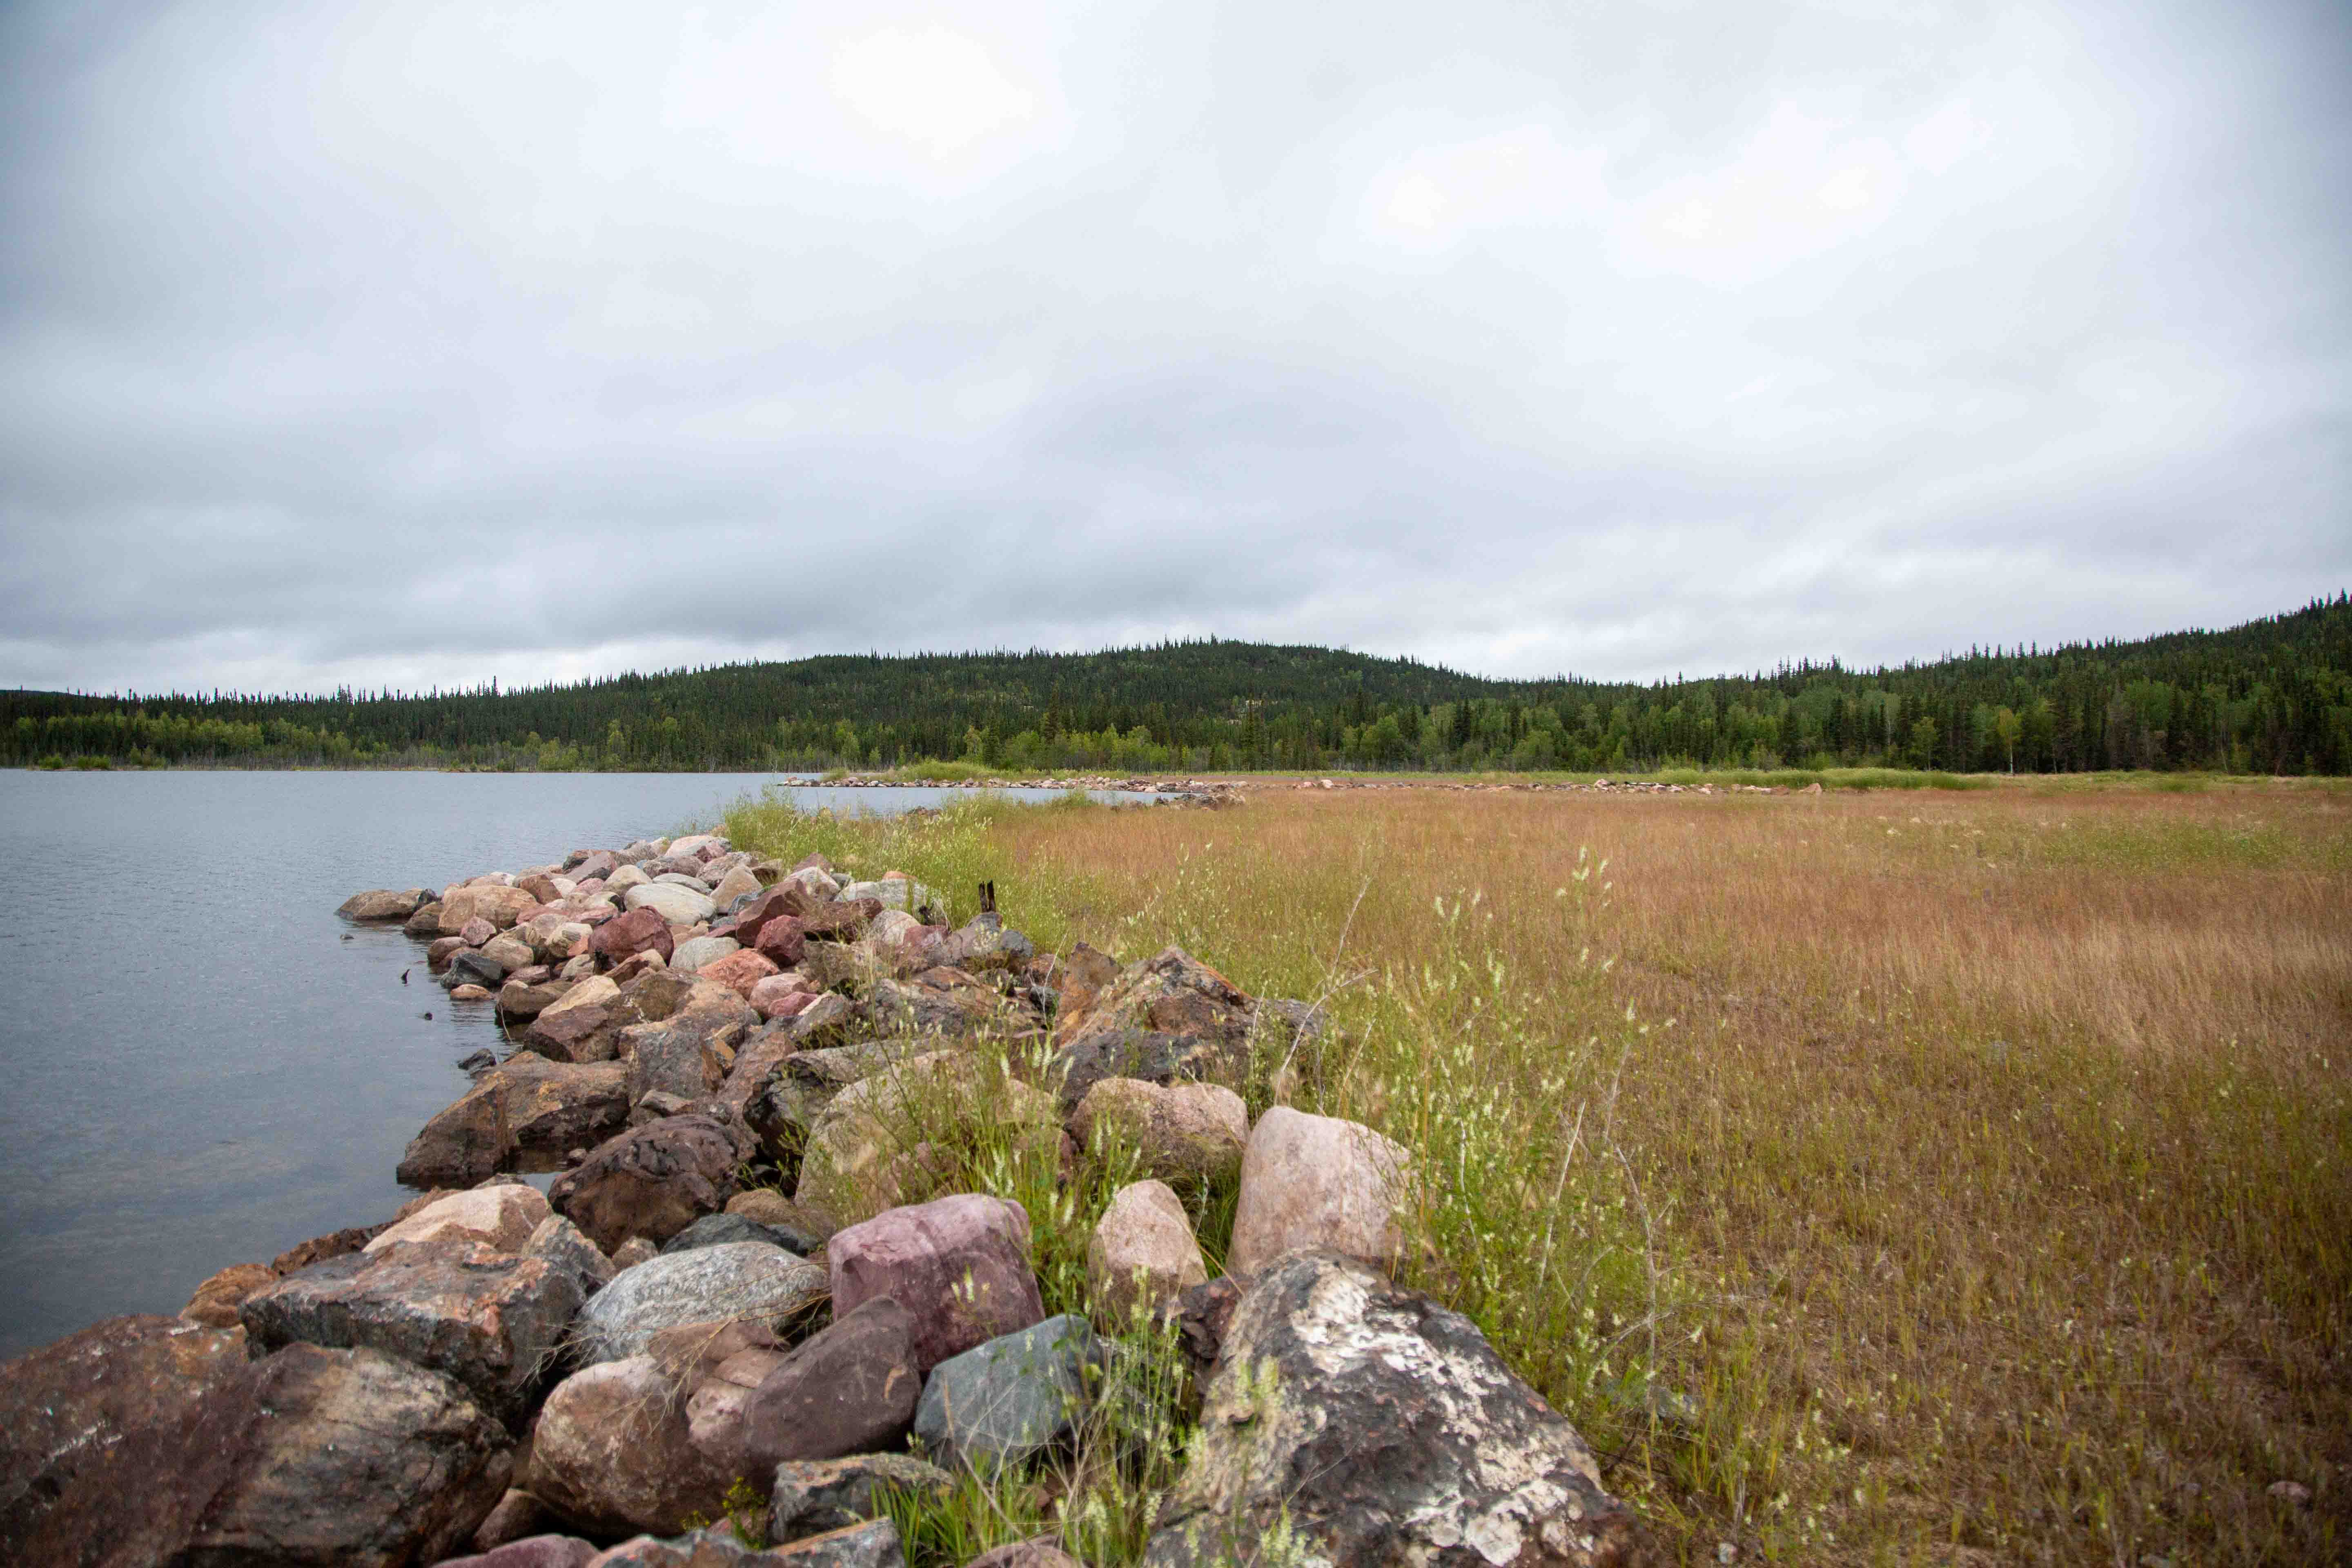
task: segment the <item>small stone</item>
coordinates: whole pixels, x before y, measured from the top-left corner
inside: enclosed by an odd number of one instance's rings
[[[464,946],[478,948],[489,942],[497,933],[497,928],[485,919],[476,917],[466,921],[456,933]]]
[[[659,1256],[658,1247],[642,1237],[632,1237],[611,1253],[616,1274],[646,1262],[649,1262]]]

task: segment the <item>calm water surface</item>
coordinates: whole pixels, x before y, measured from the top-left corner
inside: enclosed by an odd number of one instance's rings
[[[393,930],[350,928],[331,912],[353,890],[426,886],[715,822],[726,805],[774,781],[751,774],[450,774],[417,773],[0,773],[0,858],[19,879],[15,917],[0,929],[0,1359],[119,1312],[176,1312],[200,1280],[228,1263],[266,1260],[306,1237],[384,1219],[410,1194],[392,1179],[402,1149],[426,1119],[468,1087],[455,1062],[496,1037],[488,1006],[454,1007],[425,973],[421,946]],[[793,789],[804,805],[900,812],[962,791]]]

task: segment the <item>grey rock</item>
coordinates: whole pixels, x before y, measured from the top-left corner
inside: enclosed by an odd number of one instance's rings
[[[990,1342],[938,1364],[930,1373],[916,1418],[916,1433],[928,1452],[946,1463],[985,1474],[1027,1461],[1073,1436],[1087,1398],[1089,1369],[1099,1365],[1101,1352],[1091,1329],[1083,1317],[1066,1313]]]
[[[678,943],[668,962],[671,968],[690,973],[740,950],[740,944],[730,936],[704,936]]]
[[[783,1462],[775,1468],[771,1492],[768,1538],[779,1544],[851,1526],[879,1514],[878,1489],[886,1486],[901,1492],[943,1494],[954,1487],[953,1478],[945,1471],[912,1456],[900,1454],[866,1454],[829,1459]]]
[[[1601,1489],[1593,1456],[1575,1429],[1508,1370],[1473,1323],[1423,1295],[1394,1287],[1365,1263],[1335,1253],[1296,1252],[1281,1259],[1244,1293],[1229,1325],[1186,1471],[1166,1503],[1144,1559],[1155,1568],[1192,1568],[1262,1557],[1279,1531],[1306,1563],[1412,1563],[1435,1568],[1490,1568],[1496,1563],[1588,1568],[1650,1562],[1650,1544],[1636,1519]]]
[[[822,1243],[811,1241],[803,1233],[766,1226],[740,1214],[721,1213],[704,1215],[661,1245],[661,1253],[666,1256],[690,1251],[702,1247],[747,1242],[772,1246],[803,1257]]]
[[[582,1285],[575,1274],[542,1258],[518,1258],[472,1245],[461,1250],[394,1247],[380,1255],[352,1254],[316,1264],[254,1293],[239,1307],[239,1318],[256,1354],[299,1343],[382,1352],[452,1378],[484,1409],[509,1421],[520,1421],[541,1388],[582,1302]]]
[[[467,984],[481,985],[494,990],[501,985],[509,969],[499,959],[480,949],[460,949],[453,955],[450,964],[437,982],[446,989]]]
[[[824,1297],[827,1282],[826,1271],[777,1247],[744,1242],[720,1244],[651,1259],[622,1271],[587,1303],[576,1321],[575,1340],[583,1359],[590,1363],[614,1361],[641,1353],[657,1331],[684,1323],[746,1320],[774,1323],[804,1310]]]
[[[551,1215],[537,1226],[522,1247],[523,1257],[541,1258],[571,1274],[578,1281],[583,1301],[608,1283],[617,1271],[614,1262],[570,1221],[561,1215]]]

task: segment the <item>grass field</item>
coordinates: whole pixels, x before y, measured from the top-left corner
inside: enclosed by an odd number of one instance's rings
[[[895,865],[950,889],[992,876],[1010,920],[1055,948],[1083,938],[1129,961],[1176,942],[1258,994],[1328,998],[1344,1041],[1318,1060],[1275,1064],[1251,1093],[1371,1121],[1416,1150],[1422,1177],[1415,1280],[1468,1314],[1608,1458],[1609,1479],[1693,1563],[1731,1541],[1748,1562],[2308,1563],[2352,1554],[2352,795],[2231,783],[2218,788],[2040,787],[1728,796],[1269,791],[1223,813],[974,806],[917,826],[816,822],[768,807],[730,816],[739,840]],[[2269,1494],[2284,1479],[2311,1489],[2305,1506]]]

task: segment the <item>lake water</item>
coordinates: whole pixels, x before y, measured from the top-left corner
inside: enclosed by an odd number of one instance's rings
[[[14,867],[20,893],[0,936],[0,1359],[120,1312],[176,1312],[202,1279],[232,1262],[265,1261],[302,1238],[387,1218],[410,1194],[392,1176],[408,1138],[469,1084],[456,1061],[497,1038],[488,1006],[454,1007],[424,971],[421,945],[391,930],[348,927],[331,912],[353,890],[443,884],[467,875],[557,860],[573,847],[612,847],[715,821],[727,804],[781,780],[749,774],[471,774],[416,773],[0,773],[0,861]],[[898,812],[968,795],[968,791],[793,788],[806,808]]]

